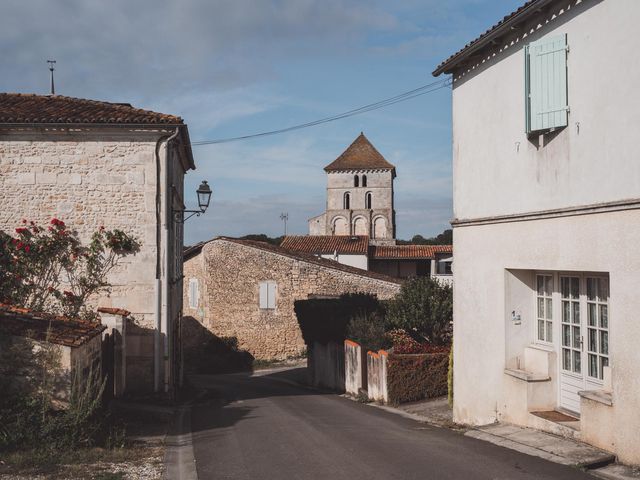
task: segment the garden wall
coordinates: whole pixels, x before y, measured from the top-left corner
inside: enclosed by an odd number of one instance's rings
[[[309,351],[308,358],[308,368],[310,384],[317,387],[327,388],[341,392],[345,392],[345,354],[343,345],[335,342],[329,342],[325,344],[315,342]]]
[[[387,362],[387,385],[389,402],[395,404],[442,396],[448,394],[447,381],[449,357],[448,351],[442,353],[389,355]]]
[[[350,340],[345,340],[344,344],[345,366],[345,392],[357,397],[362,389],[367,390],[367,372],[366,353],[362,346],[355,342]]]

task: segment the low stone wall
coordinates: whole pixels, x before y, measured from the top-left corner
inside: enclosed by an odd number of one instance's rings
[[[385,403],[389,403],[389,398],[387,384],[387,373],[388,369],[387,365],[388,361],[388,353],[383,350],[376,352],[367,351],[367,386],[368,396],[370,400]]]
[[[334,342],[330,342],[326,344],[315,342],[313,346],[309,351],[308,362],[309,379],[312,386],[327,388],[341,392],[345,392],[345,356],[344,347],[340,344]]]

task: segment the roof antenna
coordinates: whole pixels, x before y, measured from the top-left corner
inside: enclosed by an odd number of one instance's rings
[[[54,65],[56,62],[56,60],[47,60],[48,65],[49,63],[50,77],[50,95],[55,95],[54,76],[54,69],[55,71]]]

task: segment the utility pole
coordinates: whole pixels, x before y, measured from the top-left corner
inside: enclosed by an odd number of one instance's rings
[[[284,236],[288,235],[287,234],[287,228],[288,214],[287,212],[283,212],[282,214],[281,212],[280,218],[284,223]]]
[[[48,65],[49,63],[50,77],[50,93],[51,95],[55,95],[54,76],[54,69],[55,71],[54,65],[56,62],[56,60],[47,60]]]

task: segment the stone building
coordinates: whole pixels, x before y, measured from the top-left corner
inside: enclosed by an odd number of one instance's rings
[[[121,229],[135,236],[141,244],[140,253],[127,258],[108,280],[114,285],[111,295],[95,300],[101,306],[123,308],[130,311],[139,330],[148,333],[144,339],[128,346],[128,353],[137,361],[130,364],[129,372],[137,377],[128,383],[134,388],[169,391],[176,380],[177,353],[174,342],[182,311],[182,258],[183,234],[179,211],[184,208],[183,175],[194,166],[187,126],[180,117],[133,108],[129,105],[55,96],[0,93],[0,229],[12,231],[23,217],[45,225],[54,217],[62,219],[86,241],[101,226]]]
[[[301,354],[305,346],[294,310],[294,301],[316,296],[338,296],[342,294],[363,292],[377,295],[381,299],[392,298],[400,289],[401,282],[397,279],[352,267],[307,254],[297,253],[266,243],[221,237],[186,249],[184,270],[185,280],[184,296],[185,316],[193,317],[213,334],[219,337],[236,337],[240,348],[248,350],[256,359],[282,359]]]
[[[309,219],[309,235],[350,235],[369,236],[372,243],[385,244],[395,244],[395,218],[393,188],[393,182],[396,175],[395,167],[381,155],[362,132],[349,147],[335,160],[324,168],[327,175],[327,201],[325,213]]]

